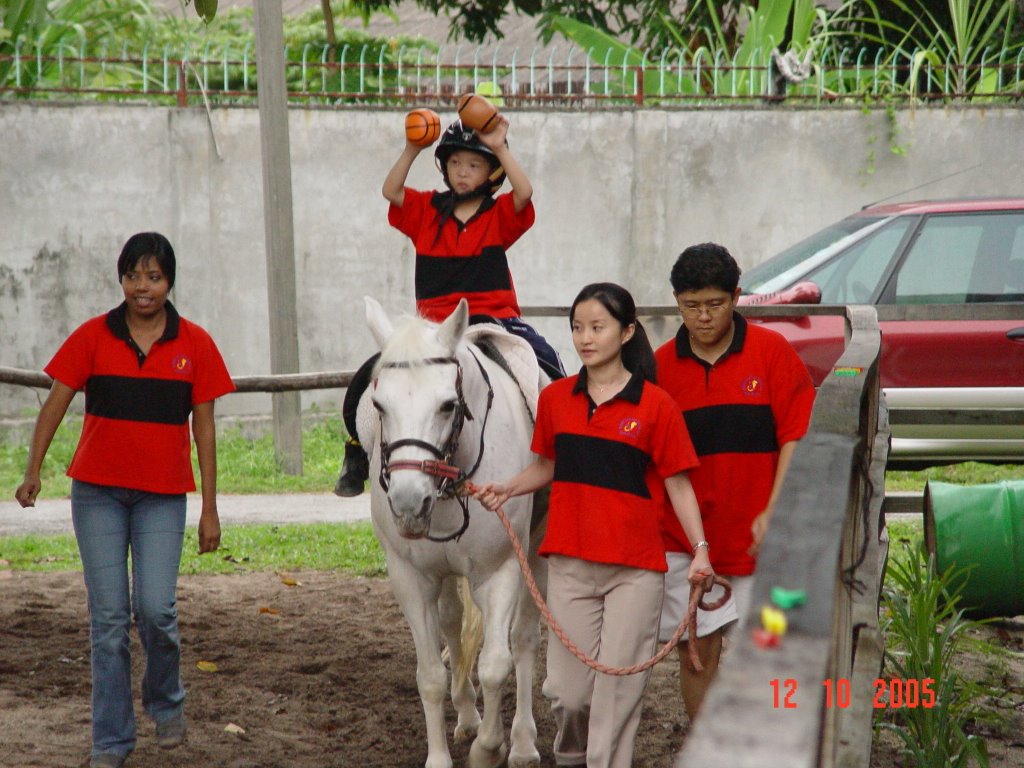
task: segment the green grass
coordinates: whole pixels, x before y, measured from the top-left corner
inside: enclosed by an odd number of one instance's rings
[[[964,462],[964,463],[932,468],[915,472],[899,471],[886,471],[885,482],[887,491],[923,491],[926,481],[938,481],[962,485],[973,485],[994,483],[1006,480],[1015,480],[1024,479],[1024,466],[1014,465],[993,465],[975,462]]]
[[[199,556],[195,527],[186,530],[181,566],[181,574],[227,574],[257,571],[332,570],[355,575],[382,576],[386,573],[384,557],[368,521],[354,524],[309,524],[224,526],[221,547],[217,552]],[[81,564],[74,536],[68,534],[55,536],[24,536],[0,538],[0,563],[7,562],[2,568],[23,571],[58,571],[81,570]]]
[[[297,476],[284,474],[276,461],[272,435],[268,434],[256,439],[247,438],[236,428],[218,437],[218,492],[234,494],[316,492],[330,491],[336,482],[343,456],[346,433],[340,417],[330,416],[306,428],[303,433],[303,475]],[[195,471],[198,479],[198,467]]]
[[[984,625],[966,618],[958,605],[967,571],[953,568],[943,573],[937,572],[934,557],[923,553],[919,537],[898,542],[891,546],[881,603],[880,620],[886,643],[883,674],[891,679],[926,681],[931,689],[932,705],[878,712],[877,726],[895,734],[900,740],[906,764],[914,768],[988,768],[988,756],[985,739],[972,732],[973,723],[986,717],[983,707],[984,687],[965,678],[955,663],[970,633],[978,630]]]
[[[186,531],[181,570],[183,574],[227,573],[302,569],[337,570],[354,574],[380,576],[385,574],[384,558],[369,523],[356,524],[260,525],[224,526],[220,551],[199,557],[195,528]],[[326,492],[334,487],[343,454],[345,430],[338,416],[310,420],[303,436],[303,476],[286,475],[277,464],[271,434],[256,438],[245,437],[239,429],[230,429],[218,437],[218,491],[228,494]],[[80,570],[81,564],[73,534],[57,536],[25,536],[0,538],[0,561],[8,561],[2,568],[36,571]],[[41,498],[68,498],[71,483],[64,473],[74,453],[81,430],[81,418],[68,417],[57,431],[43,465]],[[22,479],[27,458],[28,445],[0,445],[0,485],[9,499]]]
[[[918,547],[923,546],[923,528],[922,519],[911,520],[887,521],[886,525],[891,547],[899,543],[906,543]]]
[[[886,667],[882,674],[887,678],[916,679],[937,674],[942,680],[935,689],[944,691],[935,708],[876,710],[876,725],[895,734],[903,745],[907,765],[917,768],[986,765],[987,758],[977,756],[988,749],[982,740],[990,736],[1005,740],[1012,737],[1012,725],[1005,712],[1019,705],[1019,694],[1006,684],[1011,674],[1011,664],[1021,656],[989,621],[970,621],[960,615],[956,603],[945,600],[944,593],[955,593],[960,578],[955,573],[937,574],[929,567],[920,519],[887,523],[890,546],[880,618],[886,633]]]
[[[198,557],[195,529],[187,531],[181,573],[228,573],[261,570],[313,569],[338,570],[359,574],[384,575],[384,559],[368,523],[350,526],[341,524],[225,526],[220,552]],[[272,435],[249,439],[238,428],[228,430],[218,437],[218,491],[225,494],[326,492],[333,488],[343,455],[345,431],[339,417],[332,415],[308,420],[303,436],[303,476],[284,474],[275,460]],[[81,568],[73,535],[50,537],[29,536],[0,539],[0,560],[8,560],[12,569],[41,571],[74,570]],[[889,472],[886,477],[887,490],[922,491],[927,479],[966,484],[987,483],[1024,476],[1024,467],[970,463],[915,472]],[[73,455],[81,429],[81,418],[68,417],[58,430],[43,465],[41,498],[68,498],[71,483],[64,473]],[[9,499],[23,477],[28,445],[0,445],[0,450],[0,487]],[[893,541],[921,538],[920,523],[890,524],[890,536]]]
[[[324,492],[333,489],[341,464],[346,433],[338,415],[310,421],[303,434],[303,474],[299,476],[285,474],[277,463],[271,433],[255,439],[247,437],[237,428],[230,429],[218,436],[218,493],[232,494],[291,493]],[[42,488],[39,498],[68,498],[70,494],[70,480],[65,474],[78,442],[82,424],[81,418],[68,416],[58,429],[43,464],[41,475]],[[9,499],[22,480],[28,454],[28,443],[17,445],[0,444],[0,488]],[[198,482],[199,476],[193,448],[194,471]]]
[[[333,488],[341,463],[346,432],[338,415],[328,415],[322,418],[307,418],[307,426],[303,434],[303,474],[299,476],[288,475],[281,471],[275,457],[272,437],[269,433],[259,438],[246,437],[238,428],[229,429],[218,437],[218,489],[220,493],[240,494],[324,492]],[[1024,478],[1024,466],[987,464],[969,462],[915,472],[886,472],[886,488],[890,491],[922,491],[927,480],[969,485]],[[70,480],[63,474],[73,455],[81,429],[81,418],[68,417],[57,431],[43,465],[41,498],[67,498],[70,493]],[[0,488],[11,494],[21,481],[27,459],[27,443],[20,445],[0,445]]]

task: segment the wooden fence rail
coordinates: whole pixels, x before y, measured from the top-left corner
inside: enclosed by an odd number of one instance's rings
[[[269,393],[347,387],[355,371],[330,372],[243,376],[232,377],[238,392],[258,392]],[[0,384],[8,384],[49,389],[52,381],[45,373],[0,366]]]
[[[320,372],[288,374],[237,376],[233,380],[239,393],[270,393],[347,387],[355,371],[328,371]],[[0,383],[34,388],[49,389],[52,381],[45,373],[24,369],[0,366]],[[646,323],[656,326],[658,330],[678,324],[678,308],[673,305],[638,306],[638,313]],[[524,316],[541,317],[568,316],[569,306],[529,306],[522,308]],[[793,308],[764,306],[742,308],[745,314],[765,317],[790,316],[794,314]],[[799,306],[798,314],[837,314],[842,311],[833,306],[824,308],[809,306]]]
[[[874,308],[849,306],[845,311],[849,341],[830,378],[819,388],[809,433],[798,445],[759,556],[750,611],[695,723],[677,765],[711,768],[867,768],[870,759],[873,684],[881,669],[883,647],[877,612],[887,546],[881,515],[888,434],[887,416],[880,408],[878,366],[881,339]],[[772,587],[805,591],[806,604],[786,611],[789,629],[778,648],[760,648],[754,644],[749,630],[760,625],[760,606],[769,605]]]

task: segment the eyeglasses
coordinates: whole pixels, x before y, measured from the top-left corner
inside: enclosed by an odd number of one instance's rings
[[[698,317],[706,312],[709,315],[713,317],[718,316],[728,308],[728,302],[712,302],[703,304],[688,304],[681,307],[680,310],[683,315],[687,317]]]

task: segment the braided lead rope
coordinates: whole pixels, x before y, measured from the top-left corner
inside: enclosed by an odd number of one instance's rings
[[[710,604],[703,603],[703,598],[709,587],[706,578],[697,588],[691,587],[688,610],[670,640],[651,658],[644,662],[627,667],[611,667],[601,663],[589,656],[575,645],[552,615],[536,583],[529,565],[527,556],[503,508],[499,506],[495,511],[507,533],[517,557],[528,588],[545,621],[567,650],[586,665],[597,671],[613,676],[627,676],[647,670],[663,660],[677,645],[688,626],[693,628],[692,636],[696,637],[696,616],[698,605],[706,611],[715,610],[724,605],[731,595],[731,586],[727,580],[715,574],[711,581],[722,586],[725,591],[722,597]],[[688,643],[689,658],[693,669],[697,672],[704,671],[695,643]]]

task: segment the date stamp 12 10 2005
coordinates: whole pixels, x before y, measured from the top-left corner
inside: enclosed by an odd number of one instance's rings
[[[934,678],[923,679],[877,678],[873,684],[873,707],[877,709],[918,708],[932,708],[935,704]],[[773,708],[794,709],[799,707],[798,681],[792,678],[780,679],[769,680],[772,691]],[[834,680],[828,679],[821,682],[825,690],[825,708],[847,708],[850,703],[850,680],[842,678]]]

